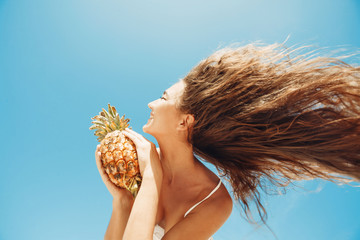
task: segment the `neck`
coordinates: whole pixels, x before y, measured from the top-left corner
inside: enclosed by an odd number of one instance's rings
[[[163,180],[172,185],[182,184],[186,185],[186,182],[192,181],[191,176],[196,176],[196,174],[191,174],[196,171],[199,161],[194,157],[193,152],[193,148],[191,144],[186,141],[180,141],[177,139],[166,139],[159,139],[158,142],[160,150],[160,157],[163,169]]]

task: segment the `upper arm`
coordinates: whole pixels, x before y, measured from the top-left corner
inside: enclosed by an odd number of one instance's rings
[[[225,222],[230,215],[232,210],[232,201],[229,195],[228,196],[216,199],[211,199],[211,201],[205,201],[197,207],[189,214],[186,217],[176,224],[164,235],[163,240],[185,240],[183,239],[192,240],[206,240],[212,236]]]

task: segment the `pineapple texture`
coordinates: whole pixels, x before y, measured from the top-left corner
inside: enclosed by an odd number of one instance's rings
[[[135,144],[121,132],[128,126],[128,119],[120,118],[114,107],[108,105],[109,111],[104,110],[97,116],[93,117],[93,124],[90,128],[90,130],[96,129],[95,135],[98,136],[98,140],[100,144],[101,159],[102,165],[110,179],[117,187],[128,189],[135,198],[141,184],[141,178]]]

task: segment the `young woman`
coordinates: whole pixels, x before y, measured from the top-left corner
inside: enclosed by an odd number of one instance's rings
[[[338,59],[315,57],[310,58],[306,55],[290,56],[294,53],[278,45],[258,46],[252,44],[239,48],[227,48],[216,52],[201,62],[190,71],[187,76],[166,90],[161,98],[148,104],[152,115],[142,130],[156,138],[159,148],[138,133],[128,129],[124,133],[136,144],[143,182],[135,201],[127,190],[117,188],[109,180],[101,167],[98,148],[96,154],[97,165],[102,178],[113,197],[113,212],[104,239],[197,239],[208,239],[221,227],[232,211],[232,199],[219,178],[202,164],[199,157],[215,165],[221,175],[231,184],[235,199],[239,200],[250,221],[249,202],[254,201],[262,219],[266,219],[266,212],[260,201],[259,189],[271,185],[284,187],[294,180],[320,178],[340,182],[360,181],[360,68],[348,65]]]

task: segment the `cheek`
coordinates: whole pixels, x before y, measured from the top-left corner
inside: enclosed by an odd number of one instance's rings
[[[172,108],[166,108],[168,109],[164,109],[163,114],[161,120],[162,118],[161,124],[163,125],[162,127],[166,128],[170,130],[170,129],[174,129],[176,127],[179,120],[177,112]]]

